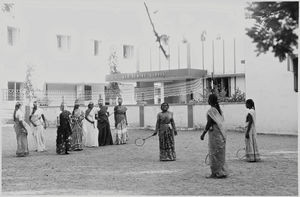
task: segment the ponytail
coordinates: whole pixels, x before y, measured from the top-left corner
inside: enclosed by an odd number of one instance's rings
[[[215,105],[216,108],[220,114],[221,115],[222,115],[222,111],[221,111],[218,101]]]

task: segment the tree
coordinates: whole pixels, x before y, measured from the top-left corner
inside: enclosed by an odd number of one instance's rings
[[[295,50],[298,46],[298,36],[296,30],[298,27],[298,2],[252,2],[247,8],[255,22],[254,26],[245,30],[247,30],[247,34],[256,44],[258,54],[265,53],[271,48],[276,58],[277,56],[281,62],[286,59],[287,55],[295,56],[296,51]]]
[[[27,67],[25,79],[24,86],[25,94],[26,98],[30,101],[35,97],[35,93],[34,88],[32,81],[32,73],[34,70],[33,66],[32,65],[28,65]]]
[[[253,2],[248,5],[247,9],[251,18],[255,20],[254,26],[246,29],[248,36],[253,39],[253,42],[256,43],[256,46],[258,54],[265,53],[271,49],[274,54],[281,62],[290,57],[292,61],[293,67],[294,77],[295,91],[299,91],[297,86],[298,82],[298,56],[297,52],[298,46],[298,37],[297,32],[298,28],[299,6],[298,0],[293,2]]]
[[[108,87],[107,88],[106,92],[107,96],[105,97],[115,100],[116,98],[121,96],[121,92],[119,87],[119,83],[117,82],[110,82]],[[117,52],[114,50],[113,49],[108,59],[108,63],[110,68],[110,74],[116,74],[120,73],[117,68],[118,66],[118,59]]]

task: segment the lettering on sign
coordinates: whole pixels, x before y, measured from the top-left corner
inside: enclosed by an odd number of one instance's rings
[[[114,75],[110,75],[111,80],[117,80],[124,79],[122,80],[129,79],[136,79],[153,78],[159,78],[164,77],[166,76],[166,72],[153,72],[149,73],[133,73],[125,74],[121,74],[118,76]]]

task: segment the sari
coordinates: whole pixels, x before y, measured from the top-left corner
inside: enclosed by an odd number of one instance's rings
[[[259,161],[260,161],[260,155],[258,149],[256,138],[256,114],[254,109],[250,109],[248,113],[252,117],[253,121],[253,122],[250,129],[249,134],[249,139],[245,138],[246,152],[246,161],[252,162]],[[247,127],[250,126],[247,122],[246,124],[246,130],[247,132]]]
[[[96,113],[95,108],[92,109],[88,109],[86,110],[86,114],[87,118],[92,122],[90,122],[86,120],[85,119],[85,123],[84,121],[86,131],[85,132],[86,135],[85,140],[85,146],[90,147],[98,147],[98,130],[95,125],[96,124],[95,117]],[[90,123],[93,122],[95,123]]]
[[[70,143],[69,136],[71,135],[72,131],[70,125],[70,117],[71,113],[69,111],[65,110],[61,112],[59,116],[59,125],[57,130],[56,149],[56,153],[59,154],[67,154],[67,151],[70,150]]]
[[[127,120],[126,113],[127,109],[125,106],[119,105],[117,106],[115,106],[114,111],[115,118],[116,136],[115,144],[125,144],[128,140],[127,124]]]
[[[99,146],[112,145],[113,145],[113,141],[111,133],[109,119],[108,120],[109,114],[107,111],[107,106],[101,106],[99,111],[98,112],[98,122],[97,126],[99,131],[98,140]]]
[[[39,108],[30,116],[31,121],[37,126],[32,125],[32,132],[37,153],[38,152],[42,152],[46,150],[45,141],[45,130],[43,124],[43,120],[42,118],[43,110]]]
[[[29,155],[28,145],[28,141],[27,138],[28,132],[23,128],[21,124],[22,124],[28,128],[30,128],[24,120],[24,117],[22,111],[19,109],[18,109],[15,115],[14,125],[14,129],[16,133],[17,145],[17,149],[16,153],[17,157],[23,157]]]
[[[174,136],[174,132],[176,129],[175,124],[173,118],[173,113],[168,111],[164,112],[162,112],[158,113],[157,118],[156,127],[156,131],[158,131],[159,141],[159,143],[160,161],[175,161],[176,159],[175,145]]]
[[[209,143],[208,141],[209,149],[209,158],[211,171],[211,175],[215,177],[225,177],[228,175],[227,172],[227,166],[225,160],[226,135],[224,127],[224,118],[218,111],[215,107],[211,107],[208,111],[207,114],[214,122],[216,124],[213,124],[208,133],[209,135]]]
[[[78,151],[83,150],[83,141],[82,143],[83,133],[82,122],[84,118],[84,112],[79,109],[75,109],[71,117],[71,127],[72,131],[71,140],[71,150]]]

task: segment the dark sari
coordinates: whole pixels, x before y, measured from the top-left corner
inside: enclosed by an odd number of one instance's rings
[[[101,106],[99,111],[98,112],[98,122],[97,126],[99,131],[98,138],[98,140],[99,146],[112,145],[113,145],[113,141],[110,128],[109,118],[109,114],[107,111],[107,106]]]
[[[174,136],[174,131],[176,131],[175,123],[174,122],[173,117],[173,113],[168,111],[166,112],[162,112],[158,113],[157,118],[156,127],[156,131],[158,131],[159,140],[160,160],[161,161],[175,161],[176,159],[175,145]]]
[[[59,121],[60,125],[58,126],[57,133],[56,146],[56,150],[57,154],[65,154],[70,150],[71,146],[70,144],[69,137],[72,133],[72,131],[70,125],[70,118],[71,114],[69,111],[65,110],[59,114]]]

